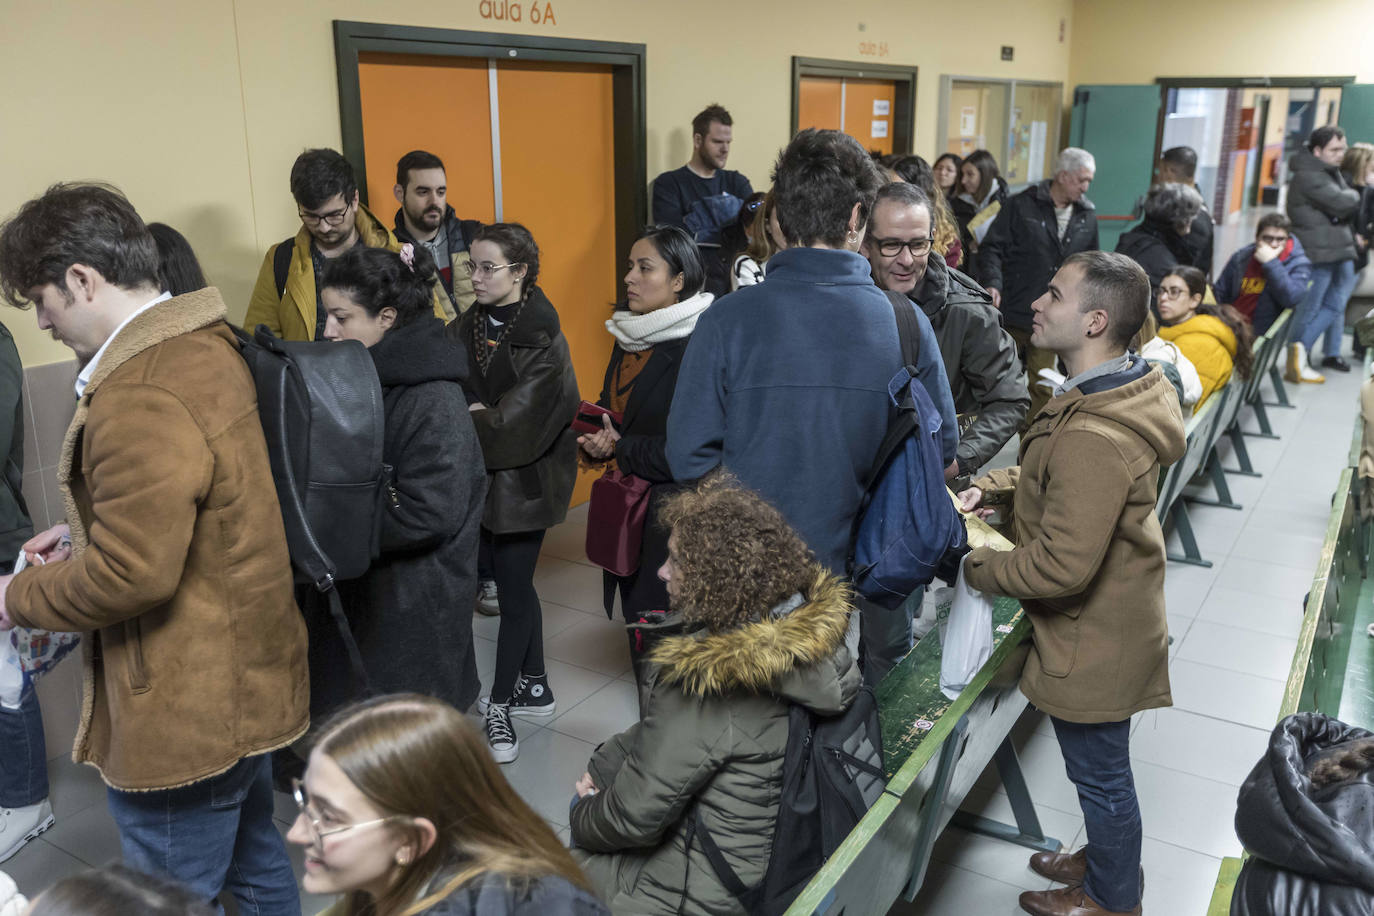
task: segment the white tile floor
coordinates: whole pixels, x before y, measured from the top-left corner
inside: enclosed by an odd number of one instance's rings
[[[1204,913],[1221,857],[1240,852],[1232,827],[1236,789],[1261,753],[1278,706],[1337,476],[1347,457],[1360,379],[1332,373],[1326,385],[1289,389],[1298,409],[1270,411],[1281,440],[1246,440],[1262,479],[1230,478],[1242,510],[1200,507],[1192,513],[1203,551],[1215,564],[1211,570],[1170,563],[1166,583],[1167,608],[1174,640],[1171,667],[1175,707],[1137,716],[1131,745],[1145,828],[1146,910],[1156,914]],[[505,772],[517,790],[566,838],[567,797],[595,744],[634,721],[636,702],[623,630],[604,616],[600,572],[586,563],[582,548],[586,510],[574,510],[567,523],[549,533],[536,581],[544,604],[548,666],[560,713],[548,722],[517,721],[522,754]],[[77,712],[77,666],[69,663],[40,685],[48,737],[56,826],[3,865],[25,891],[37,892],[66,874],[118,858],[118,842],[97,774],[67,759]],[[1014,913],[1018,891],[1046,887],[1026,866],[1026,850],[952,829],[939,840],[925,887],[915,903],[894,906],[893,914]],[[1082,816],[1052,733],[1041,715],[1031,712],[1015,730],[1021,760],[1045,830],[1073,847],[1084,843]],[[1002,820],[1010,817],[1006,796],[987,773],[964,807]],[[497,620],[477,617],[479,669],[485,685],[490,683]],[[284,830],[293,810],[288,800],[279,796],[277,813]],[[328,901],[307,898],[304,911],[317,913]]]

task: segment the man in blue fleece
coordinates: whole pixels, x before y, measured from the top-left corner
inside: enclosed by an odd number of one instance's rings
[[[892,415],[886,386],[903,363],[892,302],[872,281],[869,263],[858,253],[881,176],[858,142],[840,132],[809,129],[798,134],[780,156],[772,173],[778,220],[789,247],[770,259],[768,280],[729,295],[701,315],[684,357],[668,422],[666,455],[677,480],[694,480],[721,466],[777,507],[829,570],[844,575],[851,534],[867,477]],[[927,318],[915,309],[921,327],[919,376],[950,424],[954,423],[953,403],[938,346]],[[881,611],[883,623],[904,624],[900,613]],[[945,459],[954,462],[957,432],[948,438]]]

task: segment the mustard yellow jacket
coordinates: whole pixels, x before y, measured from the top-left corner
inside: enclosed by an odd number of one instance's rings
[[[1238,344],[1234,333],[1222,320],[1212,315],[1195,314],[1191,317],[1174,325],[1160,327],[1158,336],[1175,343],[1196,369],[1203,386],[1203,392],[1194,408],[1201,409],[1213,392],[1221,389],[1230,380]]]
[[[309,341],[315,338],[317,296],[314,270],[310,250],[312,235],[302,226],[294,238],[294,247],[283,293],[278,297],[274,272],[274,257],[277,245],[270,246],[265,256],[248,307],[244,325],[250,331],[263,323],[278,337],[285,340]],[[355,224],[363,244],[395,252],[400,250],[400,244],[391,231],[364,206],[359,204],[356,213]],[[435,315],[446,319],[442,290],[438,286],[434,298]]]

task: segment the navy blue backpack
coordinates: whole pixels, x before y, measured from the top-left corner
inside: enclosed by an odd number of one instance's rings
[[[937,576],[952,582],[959,560],[968,549],[966,527],[945,486],[940,434],[942,426],[941,414],[915,375],[918,333],[913,304],[906,297],[890,295],[902,344],[903,359],[908,363],[889,382],[888,391],[895,413],[865,484],[865,494],[856,520],[849,565],[850,576],[860,596],[886,609],[896,609],[917,588],[928,584]]]

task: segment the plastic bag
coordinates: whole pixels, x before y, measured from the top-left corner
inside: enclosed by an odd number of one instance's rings
[[[49,671],[79,644],[80,633],[54,632],[23,627],[16,627],[6,633],[0,633],[0,704],[17,709],[25,691],[29,689],[38,678]],[[28,565],[22,551],[13,569],[17,573]]]
[[[961,559],[958,579],[952,588],[939,590],[949,595],[937,595],[937,618],[940,622],[941,652],[940,688],[946,698],[955,699],[989,659],[993,647],[992,601],[982,593],[970,587],[964,572],[965,557]],[[947,611],[943,605],[947,599],[949,605]]]

